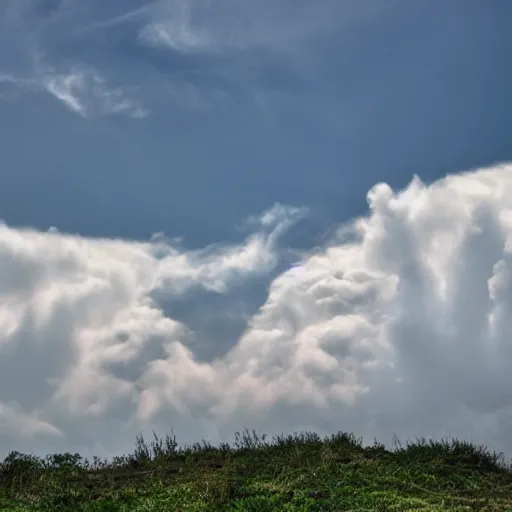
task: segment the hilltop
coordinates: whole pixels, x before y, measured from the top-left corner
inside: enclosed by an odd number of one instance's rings
[[[139,436],[133,453],[102,461],[96,457],[91,462],[76,454],[53,454],[43,458],[11,452],[0,465],[0,511],[144,512],[170,511],[191,512],[237,512],[247,511],[259,512],[424,511],[512,511],[512,465],[504,463],[502,454],[490,453],[486,448],[459,441],[428,441],[421,439],[404,447],[395,439],[395,450],[390,451],[376,441],[373,446],[363,447],[362,440],[342,432],[323,439],[309,432],[273,438],[272,443],[246,430],[241,434],[236,432],[234,446],[224,443],[216,447],[204,441],[180,449],[173,435],[147,443]]]

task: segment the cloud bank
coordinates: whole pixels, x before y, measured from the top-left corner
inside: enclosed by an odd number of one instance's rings
[[[159,235],[146,243],[123,240],[103,240],[0,226],[0,456],[12,449],[23,451],[77,450],[86,455],[111,455],[131,449],[137,433],[154,429],[162,435],[173,428],[181,444],[205,439],[232,442],[234,432],[246,426],[271,434],[312,429],[322,435],[340,430],[353,432],[370,444],[375,437],[389,447],[394,433],[402,440],[424,437],[455,437],[483,443],[512,457],[512,444],[508,435],[512,406],[510,370],[512,311],[512,167],[511,163],[449,176],[427,186],[416,176],[404,190],[395,192],[386,184],[376,184],[368,193],[369,214],[343,225],[323,248],[305,254],[284,272],[274,272],[284,250],[278,238],[300,220],[306,211],[278,205],[247,223],[256,231],[239,245],[209,247],[201,251],[188,251]],[[229,295],[265,276],[270,280],[267,298],[228,352],[205,362],[198,359],[190,343],[195,327],[178,321],[164,300],[183,301],[190,293]]]

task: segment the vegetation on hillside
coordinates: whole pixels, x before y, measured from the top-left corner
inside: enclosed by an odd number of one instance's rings
[[[174,435],[148,443],[138,436],[134,454],[101,461],[97,456],[91,463],[77,454],[54,454],[43,458],[11,452],[0,466],[0,512],[14,511],[133,512],[177,511],[182,512],[305,512],[378,511],[512,511],[512,465],[504,463],[503,456],[466,442],[418,440],[403,447],[395,439],[395,450],[389,451],[380,443],[365,448],[352,434],[340,433],[322,439],[312,432],[279,437],[267,443],[265,435],[260,438],[247,430],[236,434],[234,446],[225,443],[215,447],[205,441],[179,449]]]

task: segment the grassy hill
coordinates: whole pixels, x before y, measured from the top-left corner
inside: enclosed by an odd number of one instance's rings
[[[12,451],[0,466],[0,511],[147,512],[166,511],[189,512],[224,511],[276,512],[407,511],[512,511],[512,466],[505,463],[502,456],[464,442],[418,440],[403,447],[395,440],[395,450],[389,452],[381,443],[367,448],[351,434],[340,433],[322,439],[316,434],[304,433],[274,438],[270,443],[247,430],[236,434],[234,446],[225,443],[215,447],[205,442],[179,448],[174,435],[146,443],[142,436],[137,438],[134,454],[101,461],[96,456],[91,463],[77,454],[49,455],[45,459]]]

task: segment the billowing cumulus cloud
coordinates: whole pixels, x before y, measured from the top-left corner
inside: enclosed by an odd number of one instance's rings
[[[233,440],[233,432],[246,426],[272,434],[312,429],[322,435],[341,430],[353,432],[370,444],[375,437],[389,446],[395,433],[402,441],[420,436],[453,437],[483,443],[512,457],[508,428],[512,412],[510,318],[512,311],[512,164],[448,176],[427,186],[416,176],[404,190],[396,192],[381,182],[368,191],[369,214],[342,226],[323,248],[302,255],[300,260],[279,275],[271,274],[280,256],[279,236],[301,218],[305,211],[278,206],[247,222],[256,231],[239,245],[211,247],[200,251],[187,251],[159,235],[147,243],[94,239],[0,227],[0,448],[4,452],[11,448],[36,450],[43,454],[50,448],[79,450],[85,454],[111,454],[132,449],[135,434],[153,429],[162,434],[173,428],[180,442]],[[194,322],[179,322],[164,299],[181,300],[191,293],[229,297],[235,288],[245,286],[249,294],[255,276],[271,275],[266,301],[247,321],[245,330],[227,352],[206,360],[197,358],[193,346]]]
[[[154,357],[176,350],[184,350],[189,334],[189,328],[167,316],[153,297],[180,296],[197,289],[225,294],[230,287],[251,276],[271,271],[277,262],[276,250],[279,236],[303,215],[303,210],[278,206],[264,214],[258,230],[238,246],[221,245],[191,252],[176,248],[160,234],[147,243],[116,240],[87,239],[60,234],[55,228],[46,233],[11,228],[4,224],[0,226],[0,401],[1,432],[12,432],[13,423],[26,416],[31,418],[24,429],[27,433],[62,434],[53,414],[65,416],[65,421],[80,422],[82,417],[100,419],[136,399],[137,380]],[[128,369],[131,381],[118,377]],[[39,418],[39,414],[52,416],[46,422]],[[5,451],[9,445],[3,441],[0,448]]]
[[[347,426],[371,438],[374,434],[386,443],[394,433],[405,436],[460,436],[497,445],[512,452],[506,436],[507,420],[512,404],[508,363],[512,347],[509,342],[510,248],[512,166],[501,167],[448,177],[427,187],[416,177],[405,190],[395,194],[386,184],[378,184],[368,193],[369,215],[344,227],[325,249],[304,259],[302,263],[273,280],[267,300],[225,362],[236,374],[219,410],[229,415],[242,403],[259,414],[267,414],[272,425],[276,416],[286,423],[281,411],[289,408],[304,426],[318,424],[333,429]]]

